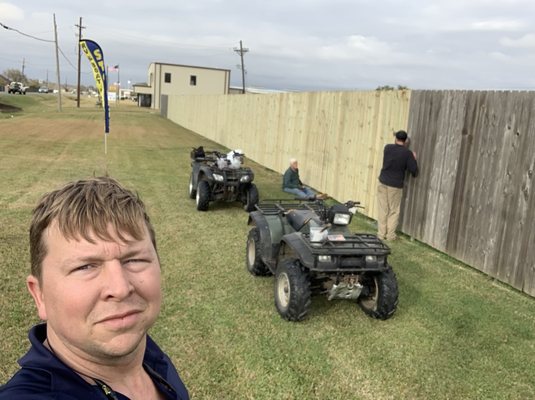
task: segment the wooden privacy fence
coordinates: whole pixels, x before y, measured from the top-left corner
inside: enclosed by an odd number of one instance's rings
[[[372,92],[319,92],[258,95],[192,96],[169,96],[166,117],[180,125],[229,148],[242,148],[247,157],[275,171],[282,173],[289,167],[289,158],[298,158],[301,179],[307,184],[340,200],[358,200],[362,202],[369,216],[376,216],[375,192],[382,161],[382,147],[393,140],[392,132],[407,127],[409,100],[409,91]]]
[[[366,215],[376,219],[376,189],[384,145],[393,141],[392,132],[406,128],[412,138],[411,148],[417,152],[421,173],[417,179],[408,179],[403,201],[400,230],[518,289],[535,297],[535,230],[533,226],[535,203],[532,188],[535,159],[535,92],[375,91],[370,92],[321,92],[260,95],[188,96],[169,96],[164,116],[180,125],[229,148],[242,148],[248,158],[281,173],[287,168],[289,157],[296,157],[300,162],[300,175],[306,183],[341,200],[351,199],[363,201]]]
[[[401,230],[406,233],[518,289],[535,297],[535,198],[533,191],[535,164],[535,92],[441,91],[412,91],[408,125],[421,166],[421,173],[417,180],[409,180],[405,192]]]

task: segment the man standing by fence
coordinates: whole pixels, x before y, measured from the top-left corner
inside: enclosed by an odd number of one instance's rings
[[[400,208],[405,174],[407,170],[415,177],[418,175],[418,167],[416,159],[416,153],[407,149],[408,141],[408,134],[401,130],[395,133],[395,144],[387,144],[384,148],[383,166],[379,175],[378,194],[378,235],[380,239],[393,240],[397,239],[396,232],[399,220]]]

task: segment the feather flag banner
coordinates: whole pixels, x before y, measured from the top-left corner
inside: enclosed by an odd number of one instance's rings
[[[89,60],[96,84],[98,93],[105,112],[105,133],[109,134],[109,110],[107,90],[107,77],[102,49],[96,42],[88,39],[81,39],[80,44],[81,48]]]

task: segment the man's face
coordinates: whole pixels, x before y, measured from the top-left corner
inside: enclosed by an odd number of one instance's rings
[[[294,171],[298,169],[298,162],[296,161],[292,162],[290,165],[291,167]]]
[[[42,235],[48,253],[43,261],[41,283],[31,275],[27,279],[28,288],[36,303],[40,318],[46,321],[48,338],[56,351],[61,348],[61,353],[94,361],[114,359],[144,350],[146,332],[156,320],[161,304],[161,280],[159,260],[146,228],[144,238],[138,241],[125,235],[129,240],[123,243],[112,230],[114,241],[105,241],[94,236],[94,244],[83,239],[67,240],[53,223]]]

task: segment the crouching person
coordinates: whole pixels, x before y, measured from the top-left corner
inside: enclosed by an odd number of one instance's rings
[[[33,327],[29,333],[31,348],[19,361],[21,368],[0,390],[0,400],[15,399],[189,399],[188,393],[170,359],[146,333],[158,317],[162,299],[160,266],[154,231],[142,201],[133,193],[111,178],[104,177],[72,182],[59,189],[44,195],[34,210],[30,230],[31,273],[27,279],[27,287],[35,303],[39,317],[44,322]]]

